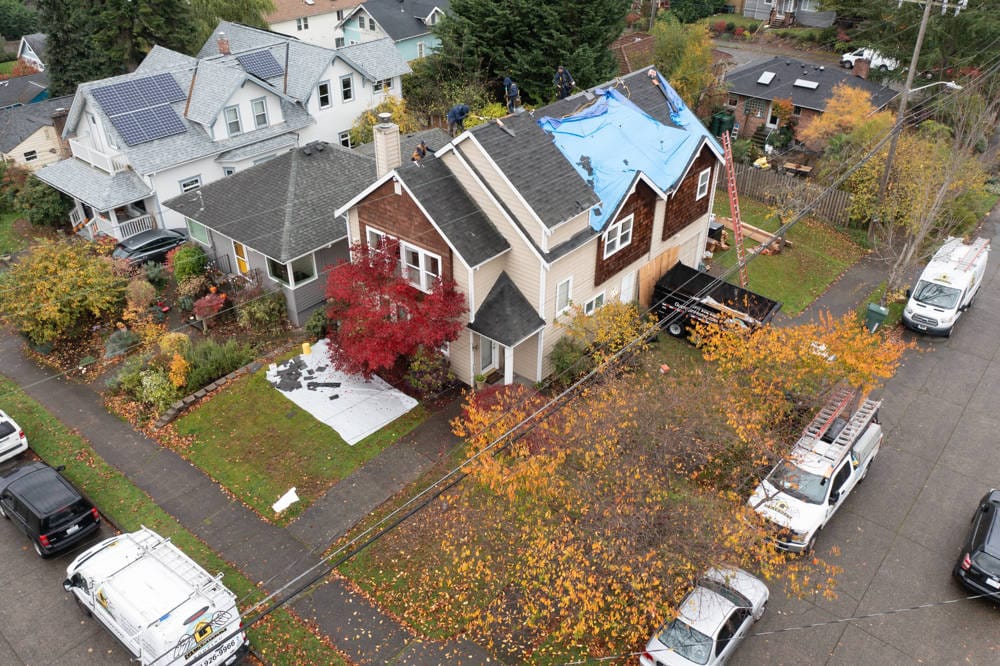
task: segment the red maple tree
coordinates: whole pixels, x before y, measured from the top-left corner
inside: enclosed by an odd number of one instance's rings
[[[467,311],[465,298],[450,279],[437,280],[430,291],[426,293],[414,287],[400,271],[399,242],[388,238],[377,249],[358,242],[351,247],[352,260],[339,263],[329,271],[326,290],[328,319],[335,323],[329,335],[331,360],[339,370],[353,374],[359,373],[368,378],[380,370],[392,368],[399,358],[411,355],[420,347],[434,350],[457,338],[463,325],[459,318]]]

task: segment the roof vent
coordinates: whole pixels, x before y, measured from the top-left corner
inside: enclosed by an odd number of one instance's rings
[[[311,146],[309,145],[308,145],[303,148],[302,153],[306,156],[311,156],[312,152]]]
[[[820,66],[819,69],[819,71],[825,71],[825,66]]]
[[[317,152],[323,152],[326,146],[326,142],[322,141],[318,141],[315,145],[315,148]]]

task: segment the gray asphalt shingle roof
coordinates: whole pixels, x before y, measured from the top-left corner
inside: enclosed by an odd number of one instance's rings
[[[191,68],[197,65],[198,60],[192,57],[155,44],[136,69],[136,73],[149,74],[178,69]]]
[[[791,98],[793,105],[820,111],[824,111],[836,84],[843,83],[867,91],[872,95],[872,103],[879,109],[899,93],[892,89],[854,75],[851,71],[836,67],[825,67],[785,57],[778,56],[764,62],[754,63],[728,73],[725,78],[731,93],[768,100]],[[764,72],[771,72],[775,75],[769,84],[757,83]],[[794,84],[797,79],[817,84],[815,89]]]
[[[396,48],[392,39],[384,38],[352,45],[348,45],[334,51],[335,57],[343,58],[356,69],[373,82],[407,74],[412,72],[411,68]]]
[[[509,249],[509,244],[460,185],[450,170],[441,160],[429,156],[419,163],[407,161],[396,171],[397,176],[412,193],[418,204],[424,209],[446,238],[470,267],[475,267]]]
[[[513,346],[544,327],[545,323],[511,279],[506,272],[502,272],[475,314],[474,320],[467,325],[470,329],[488,338],[506,346]]]
[[[438,128],[433,128],[400,136],[400,153],[404,163],[410,160],[414,150],[420,141],[425,141],[430,152],[435,151],[449,142],[451,137],[445,130]],[[374,158],[375,154],[374,141],[354,147],[355,152]]]
[[[188,106],[187,118],[203,125],[209,126],[214,122],[232,95],[249,77],[243,70],[210,61],[202,61],[195,70],[193,87],[189,88],[191,102]]]
[[[10,78],[0,82],[0,108],[21,104],[26,106],[29,102],[49,88],[49,77],[45,71],[32,74]]]
[[[279,262],[287,262],[343,238],[347,234],[343,217],[335,218],[332,213],[375,180],[375,160],[337,145],[313,143],[273,158],[264,163],[166,201],[162,204]]]
[[[0,151],[8,152],[29,137],[41,127],[53,125],[52,114],[59,109],[68,109],[72,102],[73,96],[55,97],[32,104],[0,110]]]
[[[421,20],[427,18],[436,7],[446,14],[450,5],[449,0],[368,0],[361,5],[375,19],[382,28],[393,40],[398,41],[429,33],[431,28]]]
[[[531,114],[523,113],[519,115],[506,117],[501,121],[514,135],[509,134],[492,122],[470,129],[471,133],[506,177],[514,186],[548,228],[554,227],[589,209],[601,201],[554,144],[552,138],[540,128]],[[546,107],[534,113],[539,117],[551,114]]]
[[[238,161],[266,153],[283,148],[290,148],[295,146],[297,142],[296,136],[285,134],[222,153],[216,157],[216,161],[220,162],[229,161]]]
[[[65,159],[46,166],[35,173],[38,178],[55,188],[88,204],[99,211],[106,211],[144,198],[153,194],[152,189],[131,169],[112,174],[99,170],[80,160],[74,159]]]

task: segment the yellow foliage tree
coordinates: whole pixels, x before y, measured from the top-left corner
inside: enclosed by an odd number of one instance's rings
[[[832,94],[823,113],[815,118],[798,132],[799,139],[814,149],[823,145],[833,137],[840,134],[848,134],[869,120],[875,114],[876,109],[871,100],[871,94],[864,90],[844,83],[839,83],[833,89]],[[887,112],[882,112],[887,116],[892,116]]]
[[[560,326],[565,330],[565,335],[581,349],[590,355],[597,364],[616,354],[627,345],[632,344],[632,348],[637,352],[647,349],[648,339],[655,331],[657,327],[656,318],[650,314],[642,315],[635,304],[612,300],[596,310],[590,315],[586,314],[580,306],[574,305],[568,318],[559,321]]]
[[[654,65],[667,79],[683,100],[692,108],[696,107],[701,97],[716,81],[713,65],[711,36],[707,24],[682,24],[672,14],[665,14],[657,19],[652,31],[655,43]]]
[[[380,122],[378,116],[382,113],[390,113],[392,122],[398,126],[401,133],[409,133],[417,130],[416,121],[407,106],[406,101],[385,92],[385,99],[373,108],[365,111],[357,118],[350,130],[350,139],[352,146],[371,142],[373,138],[373,127]]]
[[[183,388],[187,383],[187,379],[190,368],[190,364],[181,354],[174,353],[170,363],[168,376],[171,383],[175,388]]]

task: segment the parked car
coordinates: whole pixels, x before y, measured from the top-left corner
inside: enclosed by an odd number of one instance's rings
[[[713,568],[708,571],[681,603],[676,618],[665,624],[649,641],[639,660],[642,666],[718,665],[727,662],[755,621],[762,617],[770,594],[764,583],[744,570],[736,568]]]
[[[59,473],[64,467],[53,468],[41,462],[34,462],[17,467],[5,476],[0,477],[0,515],[11,520],[18,529],[28,536],[38,556],[45,557],[63,551],[82,541],[99,529],[100,515],[96,508]]]
[[[850,69],[854,67],[856,61],[860,59],[868,59],[871,69],[877,69],[883,71],[890,71],[894,70],[899,66],[899,62],[895,59],[883,56],[881,53],[870,48],[863,47],[842,55],[841,62],[841,66]]]
[[[0,463],[13,458],[28,449],[28,443],[24,432],[16,422],[4,412],[0,409]]]
[[[989,595],[1000,602],[1000,490],[993,489],[982,498],[972,518],[970,532],[953,572],[956,577],[964,586],[978,594]]]
[[[132,236],[118,243],[112,254],[114,258],[124,259],[133,264],[140,264],[148,262],[163,262],[168,252],[187,240],[186,234],[170,229],[153,229]]]

